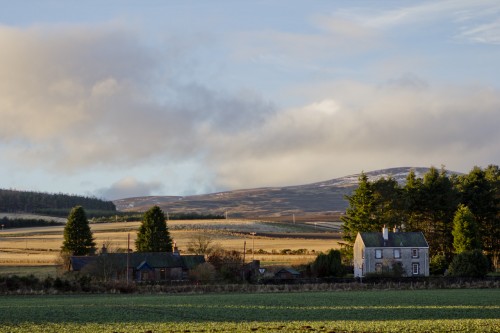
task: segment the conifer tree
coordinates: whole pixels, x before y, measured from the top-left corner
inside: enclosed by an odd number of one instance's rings
[[[461,177],[458,185],[462,198],[461,202],[468,207],[474,215],[482,244],[482,249],[491,254],[499,251],[500,245],[500,221],[499,217],[500,205],[500,184],[498,176],[498,167],[490,166],[484,170],[478,167],[474,167],[468,174]]]
[[[460,205],[455,215],[454,220],[454,225],[452,233],[454,239],[453,244],[455,251],[458,254],[467,251],[475,250],[480,248],[481,244],[478,237],[478,230],[475,218],[474,216],[468,207],[463,205]]]
[[[84,209],[80,206],[76,206],[70,212],[67,223],[64,229],[64,241],[62,247],[62,252],[72,255],[81,256],[95,253],[95,242]]]
[[[172,240],[169,233],[165,219],[165,216],[162,210],[158,206],[154,206],[145,213],[143,219],[141,226],[140,226],[135,244],[138,252],[172,252]]]
[[[381,228],[374,216],[374,202],[375,200],[372,188],[372,184],[368,181],[368,178],[365,173],[361,173],[358,179],[359,183],[358,187],[351,196],[345,196],[349,203],[349,206],[346,210],[346,214],[342,218],[343,224],[342,228],[343,232],[343,239],[352,244],[354,243],[357,233],[362,232],[377,231]]]

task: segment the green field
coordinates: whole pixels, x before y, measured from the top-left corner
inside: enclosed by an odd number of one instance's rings
[[[374,291],[244,294],[164,295],[64,295],[42,296],[0,296],[0,332],[6,332],[211,332],[255,331],[260,332],[290,331],[349,332],[500,332],[500,289],[461,289],[457,290],[426,290]]]

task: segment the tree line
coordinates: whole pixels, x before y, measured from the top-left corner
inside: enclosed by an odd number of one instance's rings
[[[116,207],[112,201],[107,201],[93,197],[80,196],[64,194],[60,193],[54,194],[39,192],[11,190],[12,189],[0,189],[0,212],[22,212],[29,213],[48,214],[56,216],[67,216],[71,208],[77,206],[81,206],[88,210],[103,211],[116,211]]]
[[[2,229],[7,228],[19,228],[30,227],[47,226],[51,226],[64,225],[64,222],[58,222],[53,220],[35,219],[24,219],[10,218],[4,217],[0,219],[0,224]]]
[[[500,249],[500,171],[497,165],[491,165],[486,168],[474,167],[468,174],[458,175],[450,174],[443,168],[439,170],[433,167],[421,178],[417,177],[414,171],[409,172],[404,185],[399,184],[394,178],[383,178],[371,182],[363,172],[359,178],[359,185],[352,195],[346,197],[350,204],[343,218],[343,238],[349,245],[353,244],[358,232],[380,232],[383,226],[400,228],[404,231],[422,231],[428,242],[431,259],[435,256],[444,256],[448,262],[457,254],[466,250],[480,249],[494,261],[498,261]]]

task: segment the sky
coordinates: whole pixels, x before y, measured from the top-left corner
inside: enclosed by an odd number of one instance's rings
[[[389,167],[438,167],[460,172],[500,164],[500,4],[497,0],[405,1],[257,0],[253,1],[93,0],[30,0],[20,1],[0,0],[0,188],[94,196],[108,200],[147,195],[192,195],[238,189],[306,184]]]

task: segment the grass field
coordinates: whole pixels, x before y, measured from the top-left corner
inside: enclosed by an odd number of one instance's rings
[[[213,242],[221,244],[225,249],[243,251],[245,241],[247,252],[253,248],[256,252],[261,249],[270,253],[274,251],[278,253],[284,249],[306,249],[312,253],[308,255],[255,255],[255,259],[259,259],[268,264],[297,264],[311,262],[316,256],[315,252],[325,251],[338,247],[337,239],[332,238],[335,234],[330,231],[321,229],[314,225],[303,223],[298,224],[247,220],[229,219],[227,220],[203,220],[169,221],[168,224],[172,238],[175,240],[181,252],[186,251],[190,239],[200,234],[210,234],[213,238]],[[0,265],[51,265],[56,261],[63,239],[63,226],[45,227],[10,229],[0,231]],[[109,223],[90,224],[98,247],[105,243],[115,249],[126,250],[128,235],[130,234],[132,250],[140,222],[119,222]],[[256,236],[252,238],[249,232],[256,232]],[[253,257],[247,256],[248,261]],[[303,234],[305,237],[296,237]]]
[[[263,332],[313,332],[500,332],[500,290],[487,290],[481,289],[461,290],[376,291],[258,294],[156,295],[120,295],[10,296],[0,298],[0,332],[218,332],[252,331]]]

